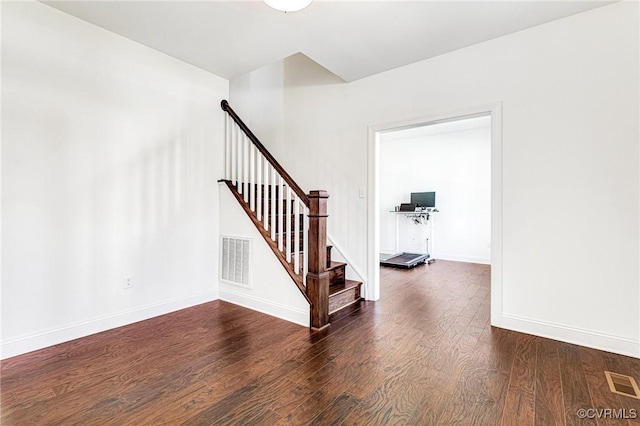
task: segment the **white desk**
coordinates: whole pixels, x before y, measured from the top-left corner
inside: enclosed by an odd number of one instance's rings
[[[395,215],[396,223],[396,240],[395,249],[396,253],[400,253],[399,240],[399,218],[403,216],[412,220],[417,225],[421,224],[428,226],[427,252],[430,256],[433,249],[433,221],[430,216],[440,211],[435,208],[428,208],[424,210],[410,211],[391,211],[389,212]]]

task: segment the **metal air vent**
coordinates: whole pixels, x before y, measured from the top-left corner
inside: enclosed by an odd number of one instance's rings
[[[221,241],[222,248],[221,253],[221,279],[228,282],[248,287],[251,285],[250,278],[250,263],[251,243],[250,239],[245,238],[222,236]]]

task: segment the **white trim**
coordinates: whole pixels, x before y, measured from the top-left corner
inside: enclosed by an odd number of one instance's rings
[[[333,246],[332,250],[336,250],[338,255],[342,258],[347,265],[348,269],[346,272],[350,272],[349,269],[354,273],[363,284],[364,292],[364,296],[366,300],[366,290],[367,280],[359,269],[355,265],[347,255],[345,255],[345,251],[337,244],[333,238],[328,235],[327,234],[327,238],[329,245]],[[351,276],[346,278],[351,279]]]
[[[473,263],[480,264],[490,265],[492,259],[488,258],[460,255],[449,253],[432,253],[432,259],[459,262]],[[393,248],[387,249],[385,248],[381,248],[380,253],[395,254],[399,252]],[[422,253],[427,254],[424,252],[416,251],[412,251],[412,253]]]
[[[218,299],[218,291],[211,291],[183,298],[163,302],[127,311],[92,319],[30,335],[3,341],[0,348],[0,359],[4,359],[61,343],[141,321],[216,300]]]
[[[638,349],[640,341],[623,337],[565,325],[537,320],[529,318],[508,314],[503,314],[501,322],[503,327],[511,330],[525,333],[583,346],[625,355],[638,358],[640,354]]]
[[[379,232],[379,157],[380,133],[405,128],[409,128],[427,124],[487,114],[491,115],[491,239],[492,243],[491,258],[491,325],[501,327],[502,311],[502,158],[502,102],[493,102],[485,104],[436,113],[425,116],[376,125],[368,126],[368,171],[367,230],[367,268],[368,276],[366,292],[370,300],[378,300],[380,296],[380,281],[379,258],[380,249]]]
[[[492,263],[490,258],[477,257],[471,256],[459,255],[448,253],[444,253],[440,254],[438,253],[433,254],[433,259],[438,260],[442,260],[458,262],[462,262],[480,264],[489,265]]]
[[[302,326],[309,327],[310,321],[309,310],[300,310],[282,305],[234,291],[220,289],[220,300],[221,300],[285,320]]]
[[[503,180],[502,143],[502,102],[494,103],[491,109],[491,325],[500,327],[503,310],[503,233]]]
[[[380,297],[380,255],[379,216],[379,158],[380,136],[379,131],[388,128],[383,125],[378,126],[372,126],[368,127],[367,172],[367,249],[367,283],[365,291],[368,300],[377,301]]]

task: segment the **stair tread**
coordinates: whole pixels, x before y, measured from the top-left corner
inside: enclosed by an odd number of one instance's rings
[[[339,267],[346,266],[347,264],[343,262],[330,261],[330,266],[329,266],[325,269],[329,270],[338,269]]]
[[[338,284],[334,284],[329,286],[329,297],[352,289],[362,285],[362,282],[351,280],[345,280],[345,282]]]

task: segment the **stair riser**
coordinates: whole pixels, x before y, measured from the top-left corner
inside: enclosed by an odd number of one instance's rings
[[[345,281],[345,267],[343,264],[343,266],[333,269],[329,270],[330,275],[329,278],[330,285],[344,283]]]
[[[360,286],[358,286],[343,292],[333,295],[329,297],[329,313],[331,314],[336,312],[343,308],[355,303],[361,299],[361,295]]]

